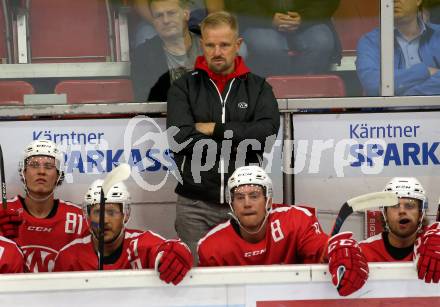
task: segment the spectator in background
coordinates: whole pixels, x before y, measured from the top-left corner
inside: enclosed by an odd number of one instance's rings
[[[436,95],[440,94],[440,76],[439,72],[440,54],[440,32],[430,24],[423,21],[421,10],[422,0],[394,0],[394,7],[395,34],[394,39],[394,73],[395,95]],[[366,95],[371,96],[376,96],[380,95],[380,67],[381,59],[380,36],[380,29],[377,28],[363,36],[359,41],[357,48],[357,54],[356,67],[358,76],[364,89]]]
[[[440,24],[440,0],[424,0],[423,3],[423,7],[428,18],[428,21],[433,24]]]
[[[136,48],[133,57],[131,69],[131,73],[136,101],[167,101],[167,92],[171,84],[183,74],[193,69],[196,57],[202,54],[198,35],[190,32],[188,27],[189,13],[189,9],[186,0],[149,0],[149,8],[151,12],[153,26],[159,35],[147,40]]]
[[[225,11],[209,14],[201,24],[203,56],[198,57],[195,66],[195,71],[186,74],[172,85],[168,93],[167,116],[167,127],[177,127],[180,131],[174,136],[174,142],[170,141],[170,146],[182,177],[176,188],[177,199],[175,228],[180,238],[195,252],[198,240],[211,228],[220,223],[228,220],[228,207],[224,198],[224,190],[227,180],[238,164],[261,163],[264,150],[270,150],[272,143],[266,139],[276,136],[280,123],[278,105],[271,87],[264,79],[251,73],[238,53],[242,40],[238,34],[238,25],[235,17]],[[241,146],[247,141],[253,142],[253,146]],[[188,143],[183,149],[174,144]],[[199,146],[207,143],[211,146]]]
[[[137,25],[135,31],[134,36],[134,47],[136,47],[143,43],[147,40],[152,38],[158,33],[153,26],[153,18],[150,9],[149,4],[150,0],[133,0],[133,6],[136,12],[142,19]],[[187,0],[190,11],[190,15],[188,23],[189,29],[195,33],[199,33],[199,24],[207,14],[207,11],[205,7],[205,2],[209,2],[209,0]]]
[[[225,0],[217,0],[216,8],[221,8],[238,15],[243,37],[248,49],[248,63],[253,72],[262,76],[278,74],[305,74],[322,73],[329,70],[331,63],[339,63],[341,56],[341,47],[338,37],[331,21],[331,17],[338,7],[340,0],[252,0],[247,1]],[[289,51],[295,52],[294,56],[289,55]]]

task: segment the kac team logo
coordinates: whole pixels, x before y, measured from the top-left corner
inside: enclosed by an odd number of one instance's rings
[[[49,272],[53,271],[55,259],[57,255],[57,251],[53,249],[44,246],[32,245],[27,246],[21,246],[25,259],[27,270],[34,273],[43,272]]]

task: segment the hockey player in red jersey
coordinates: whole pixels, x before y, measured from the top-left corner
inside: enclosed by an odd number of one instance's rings
[[[82,236],[88,232],[87,226],[84,222],[81,207],[71,203],[54,198],[54,192],[56,187],[62,184],[64,177],[64,156],[55,143],[47,140],[37,140],[30,143],[25,149],[23,158],[19,166],[19,174],[23,182],[26,195],[25,197],[18,196],[8,201],[6,210],[0,209],[0,232],[5,236],[14,240],[24,253],[26,267],[28,272],[47,272],[53,269],[54,260],[59,249],[71,241]]]
[[[130,196],[124,183],[119,183],[111,187],[106,196],[104,235],[104,270],[135,269],[156,269],[159,273],[159,277],[167,283],[177,284],[181,281],[192,266],[192,256],[188,247],[179,240],[166,240],[160,236],[150,231],[138,231],[124,228],[130,217]],[[54,271],[85,271],[98,269],[98,256],[99,204],[103,180],[97,180],[90,186],[86,195],[83,210],[87,221],[90,225],[91,232],[88,236],[73,241],[61,249],[56,259]]]
[[[5,273],[22,273],[24,269],[24,262],[23,255],[21,251],[16,244],[16,243],[0,235],[0,274]]]
[[[306,209],[294,206],[290,207],[281,207],[271,210],[272,202],[272,182],[268,175],[259,166],[245,166],[237,169],[228,180],[226,199],[230,205],[232,219],[215,227],[204,237],[198,243],[199,266],[223,266],[318,263],[322,259],[322,255],[327,255],[329,260],[329,267],[340,294],[345,296],[354,292],[364,284],[368,275],[368,266],[356,242],[348,234],[340,234],[329,239],[328,235],[323,232],[317,218]],[[336,272],[342,265],[345,270],[344,274],[336,276]]]
[[[413,177],[394,177],[386,186],[384,190],[394,192],[399,198],[399,204],[391,207],[381,208],[385,228],[384,232],[360,242],[360,246],[368,261],[373,262],[410,261],[414,259],[417,265],[419,279],[423,279],[427,282],[433,282],[438,283],[440,279],[440,227],[439,223],[435,223],[428,227],[426,226],[428,223],[425,215],[427,208],[427,200],[424,189],[418,180]]]

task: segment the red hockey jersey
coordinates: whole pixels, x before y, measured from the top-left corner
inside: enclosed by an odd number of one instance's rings
[[[230,221],[221,224],[212,229],[207,235],[200,240],[198,244],[199,266],[225,266],[248,265],[288,264],[307,263],[317,263],[326,246],[328,235],[324,233],[317,219],[306,209],[294,206],[290,207],[280,207],[271,211],[267,221],[267,226],[265,239],[257,243],[250,243],[241,238],[234,229]]]
[[[360,242],[359,245],[368,262],[383,262],[406,261],[412,261],[414,253],[412,252],[404,258],[399,260],[392,257],[392,256],[387,250],[381,233],[378,234]]]
[[[0,273],[22,273],[24,268],[24,260],[23,255],[21,251],[16,244],[16,243],[4,237],[0,236]]]
[[[48,272],[52,271],[56,255],[61,248],[73,240],[85,236],[88,232],[88,227],[83,217],[82,210],[80,206],[60,200],[54,200],[58,202],[58,206],[55,216],[48,218],[37,218],[29,214],[23,207],[23,199],[18,196],[13,199],[8,201],[8,208],[14,209],[19,211],[23,218],[23,222],[19,229],[19,236],[14,240],[20,247],[24,254],[27,271],[32,272]]]
[[[122,252],[114,264],[104,264],[104,270],[139,269],[143,269],[154,268],[157,251],[158,246],[165,241],[165,239],[150,231],[141,232],[141,231],[126,229],[123,243]],[[77,239],[61,249],[55,261],[54,271],[89,271],[98,269],[98,257],[94,249],[91,234],[83,238]]]

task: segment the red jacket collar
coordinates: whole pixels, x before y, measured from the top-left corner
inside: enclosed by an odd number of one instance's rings
[[[206,60],[204,56],[198,56],[195,63],[195,69],[205,70],[203,71],[207,72],[208,76],[216,82],[219,81],[226,82],[233,78],[242,76],[250,72],[249,68],[245,65],[244,61],[241,56],[237,56],[235,59],[235,70],[231,73],[227,75],[220,75],[213,72],[209,69]]]

